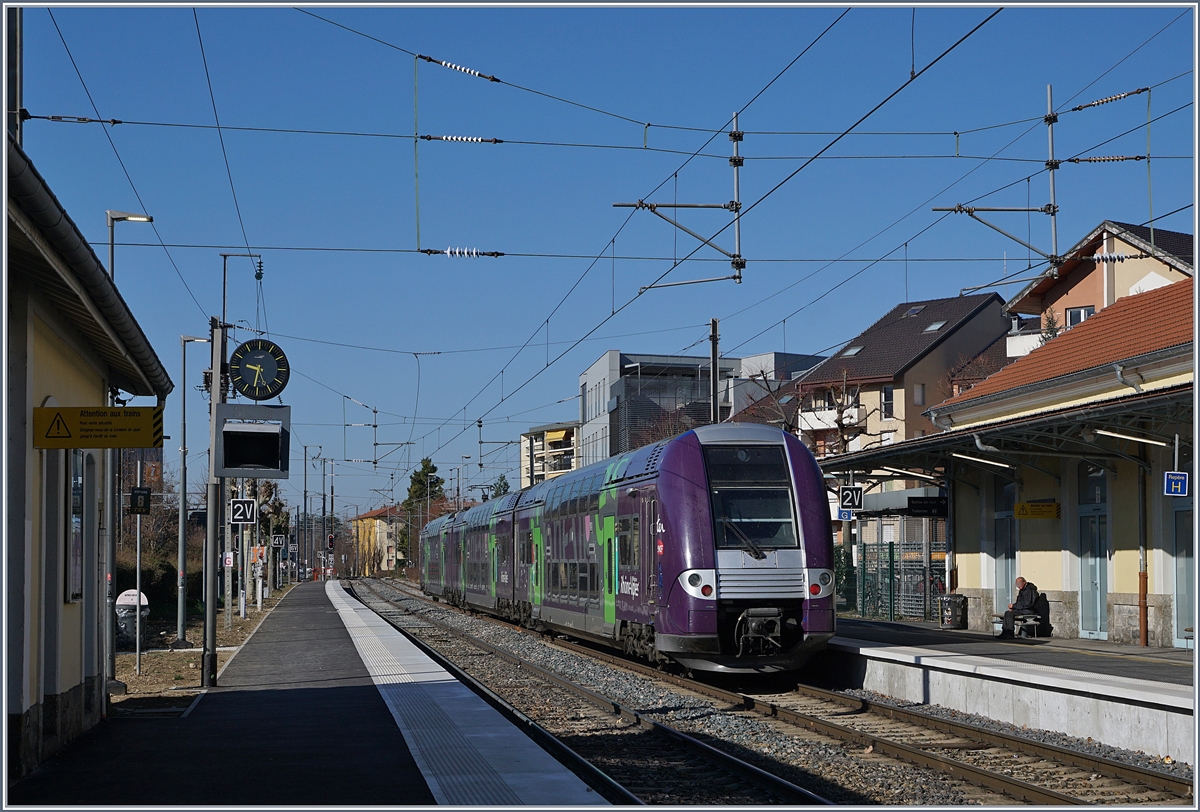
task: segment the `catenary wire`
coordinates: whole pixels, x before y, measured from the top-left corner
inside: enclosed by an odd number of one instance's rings
[[[99,120],[100,114],[96,104],[51,9],[46,9],[62,43],[74,70],[79,79],[95,115]],[[207,313],[197,299],[163,241],[156,224],[151,220],[150,225],[174,270],[191,298],[203,315],[207,318]],[[149,209],[144,203],[114,142],[107,126],[103,128],[107,140],[142,210],[148,213]]]

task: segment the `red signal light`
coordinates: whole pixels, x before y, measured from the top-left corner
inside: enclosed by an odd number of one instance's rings
[[[712,595],[713,589],[711,585],[706,584],[702,587],[701,592],[703,596],[708,597]]]
[[[809,587],[809,592],[814,596],[819,594],[821,590],[820,584],[811,584]]]

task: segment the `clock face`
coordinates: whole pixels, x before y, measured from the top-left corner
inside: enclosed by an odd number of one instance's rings
[[[246,397],[256,401],[268,399],[279,395],[287,384],[290,372],[287,358],[281,349],[272,341],[256,338],[245,342],[235,349],[230,358],[229,365],[230,380],[235,390]]]

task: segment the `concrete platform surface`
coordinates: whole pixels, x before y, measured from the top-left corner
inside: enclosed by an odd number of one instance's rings
[[[219,686],[205,693],[186,716],[173,718],[109,718],[77,739],[28,776],[6,788],[5,806],[287,807],[437,805],[605,805],[604,801],[499,714],[364,609],[336,583],[299,583],[267,616],[218,677]]]
[[[1194,649],[1148,648],[1115,644],[1100,640],[1055,638],[1000,640],[986,633],[942,629],[933,622],[895,622],[838,618],[836,637],[924,648],[940,652],[996,658],[1011,662],[1062,668],[1085,673],[1123,677],[1167,684],[1194,685]]]

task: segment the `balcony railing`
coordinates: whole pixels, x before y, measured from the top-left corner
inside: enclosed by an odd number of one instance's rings
[[[835,409],[823,409],[819,410],[801,410],[799,420],[801,430],[826,430],[838,428],[837,416],[839,412]],[[866,421],[866,408],[860,405],[848,407],[842,410],[842,426],[858,426]]]

